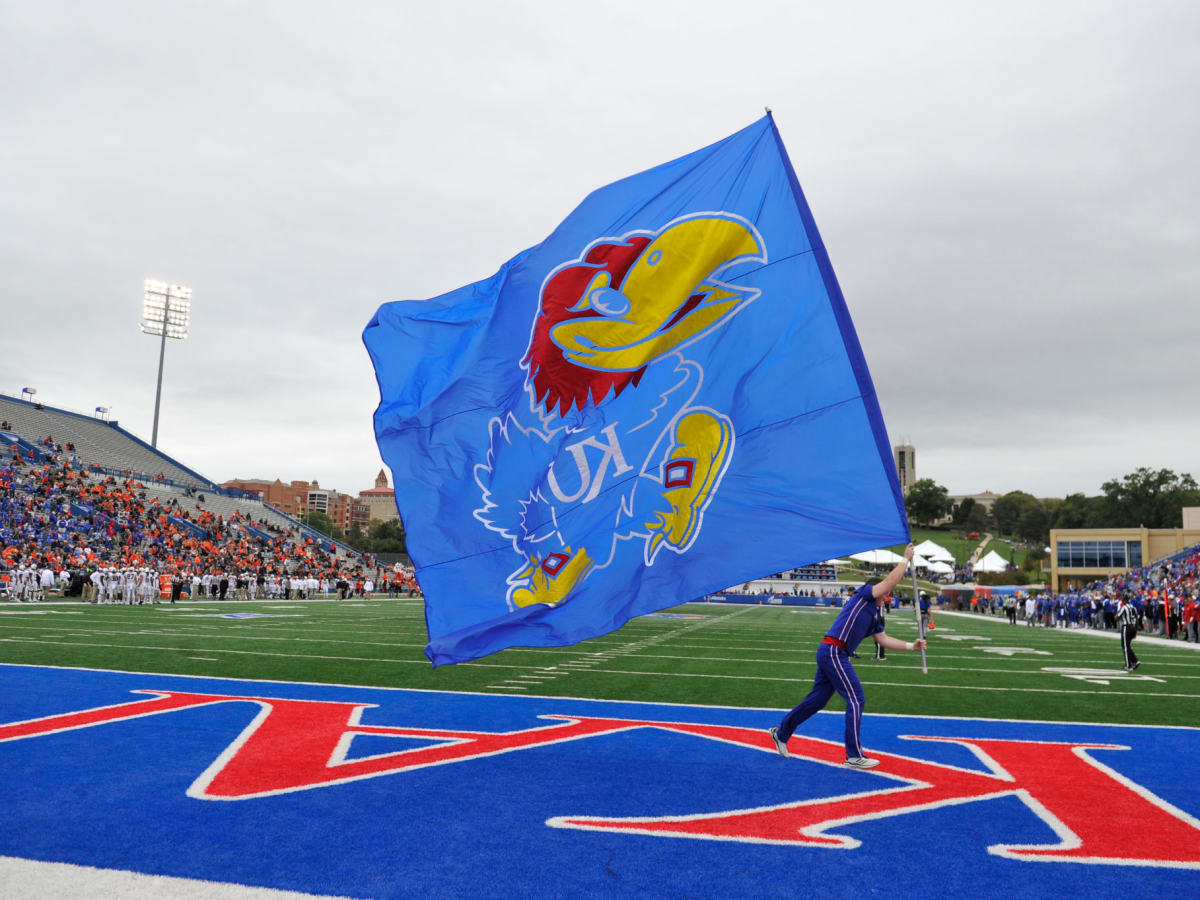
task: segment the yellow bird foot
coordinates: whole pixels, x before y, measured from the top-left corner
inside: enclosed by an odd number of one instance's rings
[[[519,608],[539,604],[555,606],[565,600],[572,589],[592,569],[593,563],[584,548],[574,552],[569,546],[558,552],[547,553],[541,558],[531,557],[528,565],[509,577],[509,600],[512,606]]]
[[[646,556],[649,561],[664,541],[679,553],[687,548],[698,532],[704,510],[713,497],[725,470],[733,435],[731,423],[726,417],[698,411],[685,415],[677,422],[673,436],[673,445],[662,467],[663,497],[671,507],[668,512],[657,512],[653,521],[645,523],[651,534]]]

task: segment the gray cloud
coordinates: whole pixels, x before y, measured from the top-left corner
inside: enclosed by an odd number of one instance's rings
[[[160,445],[212,477],[281,475],[354,491],[369,485],[380,464],[369,422],[378,394],[359,334],[380,301],[437,294],[492,273],[507,257],[540,240],[590,189],[720,139],[772,106],[847,295],[892,435],[916,443],[920,471],[958,492],[1023,488],[1047,496],[1089,490],[1142,464],[1197,472],[1194,406],[1200,179],[1192,156],[1200,133],[1199,9],[1188,3],[843,4],[825,10],[788,3],[606,3],[602,11],[566,4],[105,3],[0,3],[0,165],[5,173],[5,214],[0,220],[0,390],[35,383],[47,401],[78,409],[111,404],[123,424],[150,435],[157,344],[137,333],[142,278],[155,275],[195,288],[193,338],[168,348]]]

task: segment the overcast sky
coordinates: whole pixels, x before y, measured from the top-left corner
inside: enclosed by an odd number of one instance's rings
[[[0,13],[0,392],[35,386],[46,403],[82,410],[109,405],[123,426],[150,438],[158,342],[139,333],[143,278],[157,277],[194,288],[191,339],[168,344],[159,447],[210,477],[309,478],[350,493],[370,486],[381,465],[370,422],[379,393],[359,334],[381,301],[432,296],[489,275],[516,252],[541,240],[593,188],[697,149],[747,125],[771,106],[833,261],[877,387],[891,439],[916,445],[918,472],[957,493],[1024,489],[1043,497],[1098,492],[1102,482],[1144,465],[1200,474],[1200,308],[1200,3],[869,3],[661,2],[547,3],[77,2],[2,0]]]

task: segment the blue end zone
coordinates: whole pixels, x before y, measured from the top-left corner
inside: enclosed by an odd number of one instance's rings
[[[776,896],[937,896],[974,894],[1055,897],[1087,889],[1103,895],[1173,895],[1197,873],[1156,867],[1008,859],[988,852],[989,845],[1055,844],[1054,830],[1012,794],[863,821],[828,829],[861,843],[849,849],[548,827],[556,817],[673,817],[814,802],[901,786],[886,776],[775,755],[761,733],[780,719],[779,711],[393,690],[2,665],[0,689],[0,855],[346,896]],[[1200,787],[1178,773],[1198,747],[1197,729],[1005,722],[867,715],[864,731],[869,749],[986,775],[985,763],[962,744],[903,741],[902,735],[1102,744],[1131,748],[1089,751],[1123,779],[1180,811],[1184,828],[1200,839]],[[307,752],[330,762],[319,728],[321,703],[366,704],[357,717],[344,707],[345,736],[332,763],[359,766],[384,755],[463,747],[470,739],[445,732],[472,732],[485,738],[563,724],[561,717],[686,724],[685,731],[643,725],[338,783],[244,799],[204,799],[243,754],[258,753],[258,764],[243,785],[295,777]],[[283,741],[266,746],[263,704],[237,700],[11,740],[11,723],[153,698],[136,690],[313,701],[314,714],[294,719]],[[826,713],[805,724],[804,736],[841,744],[842,716]],[[753,732],[759,748],[727,739]]]

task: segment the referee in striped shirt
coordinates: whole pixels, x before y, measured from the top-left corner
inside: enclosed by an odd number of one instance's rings
[[[1123,596],[1119,599],[1116,615],[1116,620],[1120,630],[1125,662],[1124,670],[1132,671],[1139,667],[1140,663],[1130,644],[1136,635],[1138,612],[1136,608],[1130,600]]]

